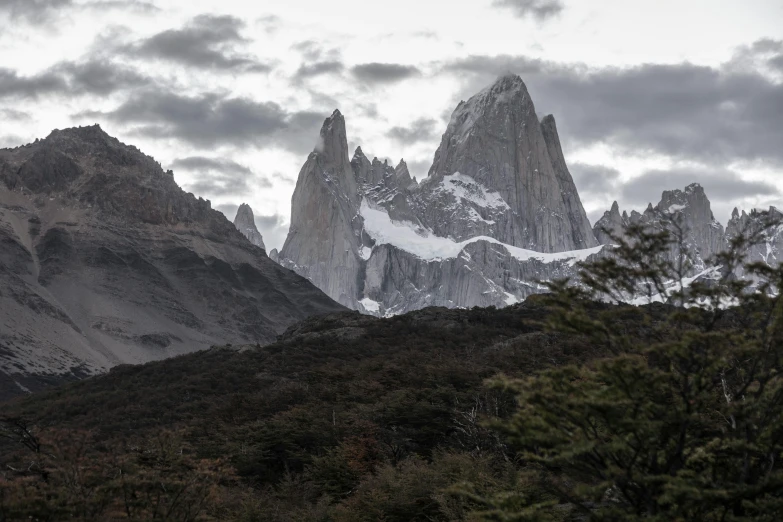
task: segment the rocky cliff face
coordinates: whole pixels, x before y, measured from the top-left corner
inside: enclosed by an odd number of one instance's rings
[[[291,223],[288,235],[279,255],[282,264],[306,277],[336,301],[347,306],[352,306],[360,289],[359,273],[362,265],[362,227],[359,209],[361,200],[355,175],[349,160],[345,121],[341,113],[336,110],[324,123],[320,133],[320,144],[309,156],[300,172],[292,199]]]
[[[727,242],[732,238],[741,234],[747,237],[760,233],[763,237],[763,242],[752,246],[746,251],[746,262],[762,262],[772,266],[776,266],[783,261],[783,225],[778,225],[770,229],[768,225],[769,220],[783,221],[783,214],[775,207],[770,207],[766,215],[754,208],[750,213],[741,212],[735,207],[726,229],[726,238]],[[737,275],[741,277],[746,277],[744,269],[739,269]]]
[[[458,173],[497,196],[506,205],[491,207],[472,206],[477,212],[488,211],[482,218],[481,232],[506,244],[544,252],[559,252],[594,247],[597,243],[564,160],[554,119],[551,115],[538,122],[534,105],[522,80],[517,76],[510,75],[501,78],[494,84],[466,102],[461,102],[453,114],[425,183],[434,190],[449,177]],[[477,222],[469,215],[445,221],[435,212],[428,212],[425,224],[439,235],[462,240],[472,235],[464,225]]]
[[[249,205],[242,203],[238,209],[234,221],[234,225],[250,242],[252,244],[262,249],[266,250],[261,233],[258,230],[256,226],[252,209]]]
[[[667,228],[674,238],[681,234],[687,257],[692,266],[688,271],[690,275],[698,274],[708,268],[710,258],[725,249],[726,242],[724,228],[714,217],[710,207],[710,203],[703,188],[696,182],[682,189],[663,191],[660,202],[654,207],[651,202],[643,213],[633,212],[629,215],[625,212],[621,215],[616,202],[594,226],[594,233],[602,244],[611,244],[611,239],[605,230],[611,231],[615,234],[622,236],[622,227],[632,223],[645,225],[654,229]],[[680,256],[679,247],[673,247],[670,254],[673,262]]]
[[[382,316],[434,305],[453,307],[508,305],[544,289],[537,281],[571,274],[576,261],[600,251],[563,158],[554,120],[551,116],[540,122],[521,78],[509,75],[456,108],[427,177],[419,183],[412,179],[404,160],[395,167],[377,159],[369,160],[359,147],[348,162],[345,121],[338,111],[325,121],[321,134],[323,146],[315,150],[302,168],[292,200],[292,226],[279,257],[280,263],[311,279],[323,291],[346,306]]]
[[[105,371],[113,365],[159,359],[228,342],[270,342],[291,323],[313,314],[343,309],[303,278],[275,264],[245,238],[222,214],[212,209],[209,202],[185,193],[176,184],[171,171],[166,172],[151,158],[105,134],[98,126],[55,131],[48,137],[28,146],[0,150],[0,301],[0,398],[39,388],[49,383]]]

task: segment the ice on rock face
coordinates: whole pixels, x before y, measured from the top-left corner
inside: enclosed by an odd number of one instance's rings
[[[481,207],[505,210],[510,210],[509,206],[503,199],[498,192],[490,191],[471,177],[457,172],[451,175],[445,176],[442,180],[440,189],[453,195],[458,200],[462,199],[475,204]]]
[[[385,211],[373,208],[364,200],[361,206],[361,214],[364,220],[365,231],[379,244],[391,245],[420,259],[427,261],[438,261],[457,258],[468,245],[477,242],[485,242],[502,247],[513,257],[520,261],[537,260],[543,263],[562,261],[567,262],[571,266],[602,250],[603,245],[587,249],[554,253],[542,253],[505,244],[491,237],[479,236],[459,242],[449,238],[440,237],[427,230],[408,222],[394,222]]]

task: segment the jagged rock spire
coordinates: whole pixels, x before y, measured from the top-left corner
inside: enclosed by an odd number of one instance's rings
[[[242,203],[238,208],[237,213],[233,222],[235,227],[254,245],[266,250],[263,240],[262,235],[258,230],[256,226],[252,209],[248,204]]]
[[[287,238],[279,256],[281,264],[295,270],[309,279],[331,297],[342,304],[353,307],[357,290],[358,253],[360,249],[361,221],[357,218],[361,199],[356,178],[349,161],[345,119],[338,109],[324,122],[320,132],[320,141],[301,169],[292,198],[291,224]]]
[[[563,156],[554,118],[550,114],[539,123],[533,103],[522,79],[515,75],[504,75],[488,88],[459,105],[453,114],[434,159],[427,182],[431,186],[457,172],[470,177],[488,190],[497,192],[514,212],[509,220],[495,221],[493,237],[516,246],[547,252],[553,252],[592,247],[597,243]],[[459,225],[444,219],[441,223],[430,223],[439,235],[461,238]]]

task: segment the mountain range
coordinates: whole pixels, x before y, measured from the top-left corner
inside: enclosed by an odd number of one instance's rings
[[[323,122],[319,142],[302,167],[293,193],[290,229],[282,250],[267,252],[250,207],[242,203],[232,223],[206,201],[182,190],[156,160],[106,134],[98,125],[53,131],[47,138],[14,149],[0,149],[0,379],[0,399],[105,371],[118,364],[150,362],[224,343],[268,345],[290,326],[308,317],[348,309],[383,317],[433,306],[463,308],[511,305],[546,290],[542,282],[575,275],[578,261],[611,254],[613,238],[631,223],[656,227],[667,220],[681,222],[691,262],[690,277],[711,277],[707,259],[721,251],[733,235],[762,226],[762,213],[734,211],[726,229],[714,218],[704,189],[698,184],[663,192],[660,202],[641,213],[623,211],[616,202],[593,226],[589,222],[563,155],[554,116],[539,117],[522,78],[509,74],[455,108],[427,176],[420,181],[412,178],[404,159],[395,166],[366,156],[360,146],[350,155],[345,117],[337,110]],[[783,227],[748,252],[750,259],[778,263],[783,245]]]
[[[645,212],[621,213],[616,202],[593,227],[588,220],[563,155],[554,116],[548,115],[539,120],[532,100],[521,77],[509,74],[455,108],[426,178],[419,182],[411,178],[404,160],[394,167],[377,159],[369,160],[359,146],[349,161],[345,117],[337,110],[322,125],[319,144],[302,167],[292,199],[291,228],[281,252],[271,251],[270,257],[307,278],[343,306],[383,317],[431,306],[461,307],[510,305],[547,289],[539,282],[576,275],[575,262],[597,255],[611,255],[611,239],[604,229],[618,233],[631,222],[653,226],[665,221],[681,223],[693,277],[707,276],[707,260],[727,246],[727,239],[760,218],[757,210],[749,214],[735,212],[726,231],[714,217],[702,186],[693,183],[682,190],[666,190],[657,206],[650,204]],[[749,257],[776,263],[783,241],[781,230]]]

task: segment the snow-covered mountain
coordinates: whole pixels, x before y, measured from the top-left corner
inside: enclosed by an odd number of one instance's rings
[[[418,183],[411,178],[404,160],[397,167],[366,157],[360,147],[349,161],[345,119],[337,110],[323,123],[320,146],[310,154],[300,173],[292,200],[292,224],[283,249],[272,258],[308,278],[332,298],[349,307],[374,314],[389,315],[433,305],[452,307],[505,306],[544,290],[536,281],[571,275],[575,263],[603,249],[594,236],[562,154],[554,118],[550,115],[539,121],[525,85],[518,76],[505,76],[471,99],[458,105],[444,134],[427,178]]]

